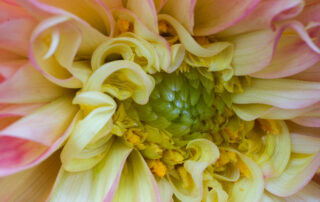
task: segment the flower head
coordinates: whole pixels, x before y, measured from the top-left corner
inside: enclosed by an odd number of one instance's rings
[[[320,165],[319,111],[320,89],[318,70],[320,62],[320,2],[316,0],[231,0],[227,2],[220,0],[165,1],[129,0],[125,1],[93,0],[56,1],[42,0],[8,0],[0,2],[0,169],[0,199],[7,201],[26,199],[60,201],[227,201],[294,200],[299,197],[305,200],[316,200],[319,196],[319,185],[311,180]]]

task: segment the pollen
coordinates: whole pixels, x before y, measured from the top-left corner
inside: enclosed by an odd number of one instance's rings
[[[251,177],[251,174],[249,169],[245,163],[243,161],[239,160],[236,162],[236,165],[239,169],[241,174],[246,177],[249,178]]]
[[[133,145],[139,145],[137,144],[141,143],[141,139],[140,136],[136,135],[140,132],[142,131],[138,128],[131,128],[126,132],[125,137],[126,135],[126,140],[132,144]]]
[[[148,160],[147,163],[149,168],[151,169],[152,173],[160,177],[162,177],[166,174],[167,170],[167,167],[159,160]]]
[[[132,31],[132,26],[131,22],[127,21],[129,20],[119,19],[117,22],[117,26],[120,34],[123,33],[127,32]]]
[[[220,168],[224,166],[229,163],[233,163],[237,162],[237,157],[235,153],[234,152],[221,150],[220,152],[220,156],[218,160],[216,161],[214,165],[216,168]]]
[[[200,37],[198,36],[194,38],[200,45],[205,45],[210,44],[209,38],[207,37],[200,36],[202,37]]]
[[[257,120],[262,130],[271,134],[272,134],[276,135],[281,133],[281,130],[279,125],[277,121],[275,120],[263,119],[259,119]]]

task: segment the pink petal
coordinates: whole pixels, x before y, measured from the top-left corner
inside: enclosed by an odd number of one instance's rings
[[[0,63],[16,60],[25,60],[27,59],[22,56],[20,56],[12,52],[2,49],[0,49]]]
[[[196,4],[194,17],[195,21],[195,25],[194,30],[195,35],[208,35],[216,33],[221,31],[235,24],[250,14],[256,7],[261,0],[230,0],[227,2],[223,0],[198,0]]]
[[[301,72],[290,77],[288,78],[293,79],[302,80],[307,81],[320,82],[320,62],[317,62],[317,63],[305,70]]]
[[[18,18],[20,19],[15,19],[4,21],[4,22],[0,24],[0,48],[10,51],[23,56],[27,56],[29,41],[32,32],[36,24],[36,21],[30,18]]]
[[[113,20],[110,12],[108,8],[98,0],[88,1],[75,0],[70,2],[68,2],[61,0],[52,1],[48,0],[27,0],[29,1],[21,0],[17,0],[22,7],[26,8],[31,13],[43,19],[44,18],[48,17],[53,14],[57,15],[58,14],[67,16],[71,16],[76,19],[80,21],[89,23],[90,25],[103,33],[113,33]]]
[[[292,121],[300,125],[310,127],[320,127],[320,116],[316,117],[299,117],[292,119]]]
[[[43,77],[38,71],[29,64],[25,64],[27,65],[21,67],[15,74],[4,82],[0,84],[0,103],[27,103],[42,102],[46,102],[65,94],[69,91],[56,86]]]
[[[286,201],[289,202],[308,202],[306,201],[313,202],[313,201],[315,202],[319,200],[320,198],[320,185],[316,183],[311,181],[302,189],[293,195],[285,198]]]
[[[29,16],[30,18],[30,14],[28,14],[28,12],[19,6],[17,5],[12,4],[11,2],[1,1],[0,4],[0,23],[2,23],[4,21],[20,18],[24,18]]]
[[[320,3],[317,1],[307,1],[305,6],[302,12],[296,19],[300,21],[306,25],[310,22],[314,21],[315,22],[319,22],[320,20]]]
[[[5,62],[1,62],[0,65],[0,83],[11,77],[21,66],[27,62],[26,60],[13,60],[11,61]],[[1,51],[0,53],[1,55]]]
[[[44,105],[42,104],[6,104],[1,106],[0,107],[0,117],[8,117],[17,116],[22,117],[27,115],[34,111],[40,107]]]
[[[24,200],[33,201],[45,201],[49,195],[50,191],[58,172],[60,166],[59,157],[58,151],[45,161],[39,165],[35,167],[11,176],[5,177],[0,179],[0,197],[2,201],[26,201]]]
[[[218,35],[224,36],[229,35],[233,35],[260,29],[271,28],[273,24],[280,18],[277,16],[282,16],[280,19],[283,20],[296,15],[302,10],[303,6],[303,2],[300,0],[281,0],[283,1],[275,0],[270,0],[266,1],[262,1],[253,12],[244,19],[238,23],[225,30]]]
[[[297,32],[297,36],[288,35],[284,34],[280,39],[274,54],[271,64],[261,71],[252,74],[252,76],[262,78],[279,78],[293,75],[302,71],[310,67],[316,63],[320,60],[320,48],[316,46],[309,34],[305,30],[304,26],[298,22],[290,22],[281,27],[278,34],[277,39],[287,27],[293,28],[292,29]],[[316,29],[320,30],[320,26]],[[320,39],[319,35],[317,39]]]
[[[154,0],[154,2],[157,12],[161,12],[160,11],[163,7],[167,1],[168,0]]]
[[[161,11],[161,13],[165,13],[170,15],[180,22],[189,32],[189,33],[193,34],[194,20],[194,11],[197,0],[180,0],[178,4],[175,0],[168,0]]]
[[[71,104],[71,98],[64,98],[43,107],[30,115],[23,118],[14,123],[0,132],[0,176],[6,176],[37,165],[57,150],[70,134],[74,125],[75,119],[71,122],[76,111],[76,107]],[[55,115],[51,116],[47,113],[55,110]]]

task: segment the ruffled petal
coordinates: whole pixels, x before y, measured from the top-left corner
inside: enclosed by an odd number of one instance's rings
[[[130,154],[125,165],[124,164],[124,169],[121,176],[118,188],[112,201],[117,202],[130,201],[153,202],[160,202],[162,201],[158,186],[149,168],[140,153],[135,150]]]
[[[27,64],[19,68],[9,79],[8,79],[0,84],[0,103],[32,103],[47,102],[52,100],[60,96],[67,94],[69,91],[65,89],[59,87],[53,84],[45,78],[30,64]]]
[[[71,105],[71,97],[66,97],[57,100],[20,119],[0,132],[0,148],[1,152],[0,159],[0,176],[8,175],[28,168],[38,164],[45,159],[60,147],[60,146],[69,135],[73,126],[73,122],[71,122],[77,110],[76,106]]]
[[[83,118],[77,122],[75,127],[69,139],[65,145],[62,151],[61,156],[62,165],[64,169],[70,172],[75,172],[89,169],[96,165],[103,157],[108,147],[106,142],[111,138],[109,132],[112,128],[112,124],[106,124],[111,121],[111,118],[116,109],[116,104],[114,100],[109,96],[105,94],[98,92],[85,92],[77,95],[73,101],[73,104],[78,104],[82,107],[85,114]],[[93,139],[100,139],[100,136],[104,137],[103,145],[105,145],[104,149],[100,152],[94,155],[89,155],[89,157],[85,158],[86,155],[83,154]],[[95,107],[92,111],[89,109]],[[89,108],[88,113],[86,107]],[[94,157],[98,158],[95,161]]]
[[[32,201],[45,201],[49,194],[53,185],[59,169],[60,165],[59,157],[59,153],[57,152],[50,157],[39,165],[35,167],[8,177],[0,178],[0,196],[1,200],[6,201],[25,201],[26,199]]]
[[[182,201],[199,201],[202,199],[203,191],[203,173],[207,166],[215,162],[218,158],[220,154],[218,149],[216,145],[210,141],[205,139],[195,139],[197,140],[190,141],[188,145],[187,144],[187,149],[194,151],[194,157],[184,162],[184,168],[191,176],[193,182],[192,186],[185,188],[181,185],[182,181],[169,176],[169,182],[172,186],[175,196]]]
[[[319,40],[320,37],[314,37],[309,34],[301,23],[297,22],[288,22],[280,28],[277,38],[280,37],[280,38],[278,44],[274,44],[277,46],[273,56],[272,61],[268,66],[261,71],[252,74],[252,76],[262,78],[280,78],[290,76],[305,70],[315,64],[320,60],[320,47],[318,47],[314,41]],[[297,33],[291,34],[285,32],[280,36],[281,32],[287,28],[291,28]],[[319,28],[312,28],[314,29],[320,29]]]
[[[240,94],[235,94],[233,97],[233,102],[237,104],[244,104],[259,103],[271,105],[282,108],[287,109],[294,109],[301,108],[309,106],[318,102],[320,98],[319,91],[320,91],[320,87],[319,83],[302,81],[297,80],[279,79],[268,80],[264,79],[251,79],[252,83],[248,86],[244,88],[244,92]]]
[[[264,184],[263,175],[258,165],[251,159],[241,153],[234,150],[232,150],[232,151],[237,153],[241,160],[247,167],[250,173],[250,178],[246,177],[242,178],[232,186],[231,192],[229,196],[228,201],[236,202],[237,201],[249,201],[256,202],[260,201],[261,198],[264,190]]]
[[[198,0],[196,4],[194,17],[195,21],[195,25],[194,30],[195,35],[208,35],[216,33],[221,31],[235,24],[250,14],[256,7],[261,0],[231,0],[226,3],[225,1],[221,0]]]
[[[86,91],[101,91],[99,90],[105,91],[121,99],[121,92],[131,90],[129,95],[132,96],[135,101],[140,104],[144,104],[148,102],[149,97],[154,87],[155,83],[154,78],[144,72],[140,66],[132,62],[123,60],[124,61],[114,61],[103,65],[92,74],[87,83],[84,89]],[[108,77],[112,78],[113,73],[116,76],[113,79],[119,80],[126,85],[113,87],[111,78],[108,83]],[[121,75],[122,77],[117,78],[117,75]],[[124,77],[126,82],[122,81]],[[105,83],[105,86],[102,85]],[[126,87],[130,89],[126,89]]]

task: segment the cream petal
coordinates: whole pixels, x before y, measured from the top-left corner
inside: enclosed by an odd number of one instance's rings
[[[205,139],[195,139],[197,140],[190,141],[187,146],[188,150],[194,151],[194,156],[190,159],[185,161],[184,166],[185,170],[191,175],[194,185],[190,189],[186,189],[181,186],[181,181],[178,180],[172,177],[168,176],[169,183],[171,184],[174,193],[177,198],[182,201],[199,201],[202,199],[203,191],[203,173],[207,166],[215,162],[218,158],[220,154],[218,149],[216,145],[210,141]]]
[[[1,200],[6,201],[23,201],[27,200],[34,201],[45,201],[49,194],[53,185],[59,169],[60,165],[59,156],[59,152],[57,152],[43,162],[37,166],[22,172],[6,177],[0,179],[0,196]]]
[[[157,14],[155,6],[153,0],[145,0],[141,1],[137,0],[128,0],[126,6],[129,9],[135,13],[139,18],[148,28],[154,32],[158,32],[158,27]]]
[[[267,134],[266,137],[266,143],[264,152],[262,154],[256,161],[259,165],[263,173],[265,179],[267,178],[271,178],[280,176],[283,172],[285,170],[290,158],[291,148],[291,143],[290,134],[285,122],[281,121],[277,121],[280,126],[280,134],[275,135],[273,134]]]
[[[193,34],[194,20],[194,9],[197,1],[195,0],[182,0],[178,3],[174,0],[168,0],[164,5],[164,6],[161,11],[161,13],[165,13],[170,15],[176,19],[187,29],[190,34]]]
[[[123,169],[118,188],[112,201],[117,202],[130,201],[153,202],[160,202],[162,201],[160,193],[156,182],[149,168],[140,153],[135,150],[133,150],[128,159]]]
[[[265,181],[265,186],[267,190],[273,194],[277,195],[282,197],[289,196],[295,193],[305,186],[312,178],[314,174],[320,166],[320,152],[311,155],[301,154],[292,154],[290,160],[286,169],[279,177],[274,178],[270,178]]]
[[[145,104],[148,100],[151,93],[155,85],[154,80],[151,76],[145,73],[140,66],[132,62],[128,61],[114,61],[109,63],[102,65],[99,69],[95,71],[89,79],[84,89],[86,91],[97,91],[101,90],[103,83],[108,77],[114,73],[118,72],[122,73],[127,76],[126,81],[130,80],[129,81],[135,85],[135,89],[133,90],[133,94],[132,96],[135,101],[140,104]]]
[[[172,202],[173,191],[169,183],[166,179],[161,179],[157,182],[159,189],[162,201],[165,202]]]
[[[119,182],[123,166],[126,160],[132,149],[126,146],[118,141],[112,142],[111,140],[111,147],[101,162],[93,168],[84,171],[78,172],[70,172],[60,169],[58,177],[56,180],[55,185],[50,196],[50,201],[66,201],[64,200],[73,201],[111,201],[116,190]]]
[[[289,202],[295,202],[318,201],[320,197],[320,188],[319,184],[318,184],[314,182],[309,182],[304,188],[298,191],[298,192],[291,196],[285,198],[286,201]]]
[[[320,85],[315,82],[309,82],[296,80],[282,79],[275,79],[271,80],[261,79],[252,79],[251,85],[244,88],[244,92],[241,94],[235,94],[233,97],[233,102],[237,104],[247,104],[260,103],[265,104],[272,105],[276,107],[287,109],[292,109],[303,108],[309,106],[318,102],[320,98],[318,91],[320,90]]]
[[[256,163],[251,159],[237,151],[233,150],[230,151],[236,152],[245,165],[246,165],[250,172],[250,178],[245,177],[241,179],[233,185],[231,189],[231,193],[229,195],[228,201],[249,201],[256,202],[260,201],[261,198],[264,190],[264,184],[263,175],[260,169]]]

